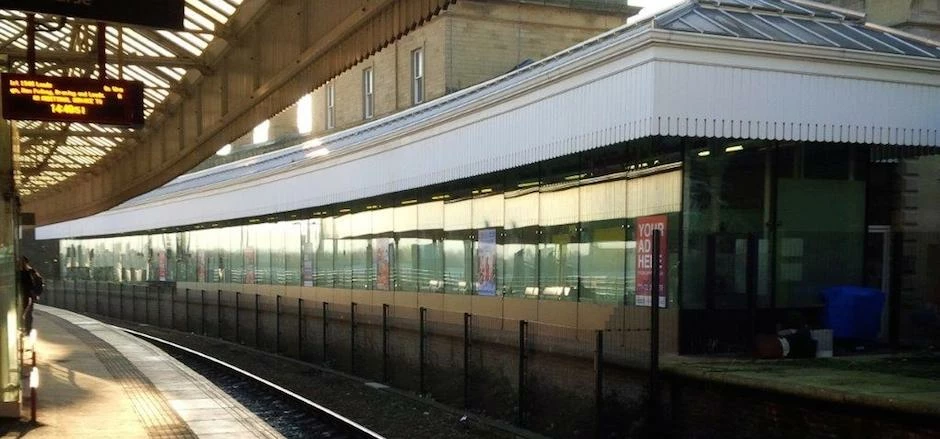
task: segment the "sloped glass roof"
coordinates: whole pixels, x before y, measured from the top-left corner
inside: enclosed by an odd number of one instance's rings
[[[784,0],[697,0],[658,17],[655,21],[657,28],[685,32],[840,48],[845,49],[940,59],[940,48],[924,39],[906,37],[895,31],[866,23],[863,15],[814,5],[807,2]]]
[[[244,0],[185,0],[184,31],[173,31],[108,23],[106,30],[107,76],[113,78],[144,82],[145,118],[149,118],[155,108],[165,100],[190,69],[203,69],[202,54],[212,41],[224,34],[226,24]],[[120,146],[124,140],[135,136],[135,130],[77,123],[16,122],[20,139],[16,182],[20,195],[27,195],[64,180],[94,164]],[[44,76],[98,77],[95,21],[36,13],[36,72]],[[6,56],[12,72],[27,72],[26,53],[27,49],[26,26],[26,12],[0,9],[0,53]]]

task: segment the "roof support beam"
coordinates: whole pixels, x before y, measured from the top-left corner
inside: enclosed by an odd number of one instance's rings
[[[455,0],[357,0],[339,3],[331,0],[245,0],[230,22],[231,38],[211,44],[205,54],[209,68],[196,75],[187,75],[183,88],[188,91],[175,105],[159,105],[155,112],[166,116],[150,118],[135,148],[119,148],[118,159],[107,158],[93,169],[61,185],[25,198],[23,210],[36,213],[37,224],[47,224],[94,214],[160,186],[211,156],[220,146],[241,136],[262,121],[295,103],[298,98],[377,51],[442,10]],[[301,39],[296,35],[300,28],[305,32]],[[253,52],[254,41],[262,45]],[[257,42],[259,33],[266,36]]]
[[[201,69],[206,67],[202,62],[191,57],[162,57],[131,55],[123,55],[122,58],[125,64],[155,67],[160,66],[190,68],[196,68]],[[38,62],[53,62],[67,64],[71,63],[78,64],[97,63],[97,56],[96,52],[74,52],[43,50],[36,50],[36,57]],[[26,49],[11,49],[4,50],[10,60],[26,60]]]

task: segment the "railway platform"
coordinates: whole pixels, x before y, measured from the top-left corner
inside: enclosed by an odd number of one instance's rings
[[[278,438],[282,436],[216,386],[153,345],[96,320],[58,308],[37,306],[34,325],[37,329],[36,364],[39,374],[36,402],[36,421],[32,422],[30,392],[24,391],[23,414],[20,420],[7,422],[1,426],[0,437],[53,438],[211,438],[215,437],[264,438]],[[29,370],[32,362],[32,353],[27,349],[24,355],[24,370]],[[24,388],[29,389],[29,379],[24,375]]]

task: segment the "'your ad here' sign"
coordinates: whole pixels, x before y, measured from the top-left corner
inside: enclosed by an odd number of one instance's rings
[[[659,269],[659,306],[662,308],[666,307],[667,300],[668,260],[667,215],[658,215],[654,216],[641,217],[637,219],[636,242],[636,306],[650,306],[651,300],[653,269]],[[653,230],[660,230],[661,234],[658,260],[654,261],[653,254]]]

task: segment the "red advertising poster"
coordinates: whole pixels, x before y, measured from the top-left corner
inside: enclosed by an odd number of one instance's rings
[[[256,266],[256,255],[254,247],[248,247],[244,249],[245,272],[245,277],[244,284],[256,284],[256,274],[255,270]]]
[[[390,246],[390,240],[387,238],[377,238],[375,241],[375,248],[373,256],[373,261],[376,271],[376,280],[375,289],[380,290],[390,290],[390,266],[389,262]]]
[[[651,302],[652,278],[654,266],[658,267],[660,280],[659,289],[659,308],[665,308],[667,302],[668,258],[667,215],[658,215],[637,218],[636,241],[636,306],[650,306]],[[652,236],[654,230],[661,230],[661,235],[659,253],[659,260],[654,263],[653,256]]]
[[[158,251],[158,281],[167,281],[167,259],[165,251]]]

